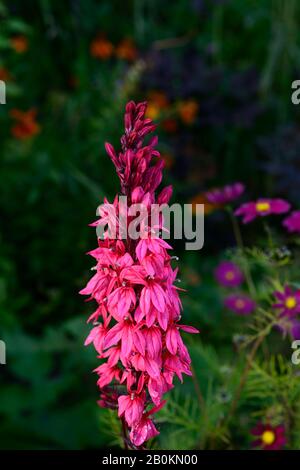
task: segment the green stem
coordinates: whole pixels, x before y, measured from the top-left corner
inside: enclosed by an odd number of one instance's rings
[[[241,377],[237,390],[233,399],[226,419],[226,423],[228,423],[235,412],[241,395],[242,391],[244,387],[256,353],[263,340],[265,336],[261,334],[256,340],[247,358],[247,360],[246,365],[242,374]]]
[[[234,235],[235,237],[236,243],[239,249],[244,256],[244,267],[246,280],[248,287],[250,293],[252,297],[256,297],[256,290],[251,274],[249,265],[248,260],[245,254],[245,250],[241,232],[238,221],[237,220],[232,211],[231,207],[228,207],[227,210],[228,211],[232,226]]]

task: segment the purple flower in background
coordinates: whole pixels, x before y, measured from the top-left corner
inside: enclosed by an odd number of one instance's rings
[[[290,323],[291,323],[290,330],[291,335],[293,338],[294,339],[300,339],[300,321],[298,320],[293,319]]]
[[[272,214],[280,214],[288,212],[290,208],[290,204],[286,201],[282,199],[259,199],[254,202],[249,202],[244,204],[239,208],[235,211],[235,215],[243,217],[243,223],[245,224],[250,222],[256,218],[266,216]]]
[[[287,333],[289,333],[293,339],[300,339],[300,321],[296,319],[292,318],[285,318],[279,322],[276,326],[277,330],[278,328],[283,335],[285,337]]]
[[[239,197],[244,191],[245,187],[241,182],[237,182],[231,185],[227,185],[222,188],[218,188],[207,192],[206,195],[207,200],[211,203],[221,205],[225,205],[231,202]]]
[[[300,212],[299,210],[297,211],[293,211],[289,216],[284,219],[282,225],[286,228],[288,232],[299,232],[300,234]]]
[[[241,294],[232,294],[228,296],[224,299],[224,303],[225,307],[239,315],[246,315],[251,314],[254,310],[256,306],[256,304],[251,298],[244,294],[240,293]]]
[[[218,283],[223,286],[228,287],[236,287],[240,285],[243,281],[244,277],[242,272],[238,266],[232,262],[228,261],[222,261],[217,267],[215,271],[215,277]]]
[[[283,292],[277,291],[274,292],[274,296],[278,301],[277,303],[273,304],[273,308],[280,310],[280,316],[292,317],[299,313],[300,313],[300,290],[294,291],[288,286],[285,286]]]
[[[285,286],[283,291],[277,291],[273,293],[278,302],[273,304],[273,308],[278,309],[280,314],[280,319],[276,326],[283,334],[284,336],[288,333],[295,339],[300,339],[300,321],[294,317],[300,313],[300,290],[294,291],[288,286]]]

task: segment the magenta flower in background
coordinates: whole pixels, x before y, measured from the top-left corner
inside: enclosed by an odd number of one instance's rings
[[[300,290],[293,291],[289,286],[285,286],[283,291],[278,291],[274,292],[274,295],[277,300],[277,302],[272,306],[279,311],[280,319],[277,324],[276,327],[282,332],[284,336],[288,333],[295,339],[300,339],[300,321],[296,317],[300,312]]]
[[[299,210],[297,211],[293,211],[289,216],[284,219],[282,223],[285,228],[286,228],[288,232],[296,232],[300,233],[300,212]]]
[[[283,291],[274,291],[274,295],[277,301],[274,305],[273,303],[273,308],[280,310],[280,316],[292,317],[300,313],[300,290],[294,291],[288,286],[285,286]]]
[[[245,188],[244,184],[239,182],[229,185],[227,185],[222,188],[217,188],[212,190],[205,193],[206,198],[210,203],[220,205],[225,205],[231,202],[240,197],[243,192]]]
[[[258,423],[251,431],[251,435],[255,436],[255,440],[251,443],[253,447],[260,447],[264,450],[279,450],[283,448],[286,443],[285,433],[285,429],[283,425],[273,426],[269,424]]]
[[[244,204],[235,211],[235,215],[243,217],[243,223],[245,224],[250,222],[258,217],[262,217],[267,216],[271,214],[280,214],[288,212],[290,208],[290,204],[286,201],[282,199],[259,199],[254,202],[249,202]]]
[[[224,299],[224,306],[235,313],[239,315],[247,315],[252,313],[256,307],[256,303],[250,297],[245,294],[241,293],[237,293],[239,294],[231,294]]]
[[[275,326],[275,328],[277,328],[282,334],[284,338],[287,334],[290,334],[293,339],[300,339],[300,321],[294,318],[283,317]]]
[[[215,270],[215,278],[219,284],[225,287],[238,287],[244,281],[244,277],[242,272],[238,266],[232,262],[228,261],[222,261]]]
[[[290,333],[294,340],[295,339],[300,339],[300,321],[295,319],[291,319],[290,322]]]
[[[142,203],[150,213],[152,204],[168,203],[172,193],[172,187],[164,188],[157,196],[156,191],[162,180],[162,171],[164,163],[155,147],[158,139],[152,138],[143,146],[144,137],[155,129],[153,122],[145,117],[147,104],[130,102],[126,105],[125,120],[125,133],[121,139],[121,151],[116,153],[111,144],[106,144],[106,150],[116,168],[121,184],[122,195],[127,196],[128,208],[121,206],[117,197],[111,205],[106,199],[99,212],[100,217],[92,226],[105,227],[104,236],[98,239],[98,247],[89,253],[96,260],[95,273],[80,293],[89,296],[89,300],[95,300],[97,304],[96,310],[89,319],[94,325],[85,343],[93,343],[99,357],[105,361],[94,371],[100,376],[97,383],[101,391],[99,405],[117,410],[123,424],[124,442],[134,448],[142,446],[144,442],[158,434],[151,416],[163,406],[162,396],[172,388],[175,375],[182,381],[182,374],[192,375],[190,357],[179,330],[189,333],[199,333],[195,328],[179,324],[182,309],[179,294],[179,288],[175,285],[177,270],[172,268],[172,259],[168,252],[172,247],[158,236],[163,228],[163,218],[159,218],[157,235],[144,223],[141,239],[127,239],[112,237],[110,229],[114,224],[120,229],[122,220],[131,218],[128,211],[133,203]],[[151,403],[155,404],[154,408],[147,410]]]

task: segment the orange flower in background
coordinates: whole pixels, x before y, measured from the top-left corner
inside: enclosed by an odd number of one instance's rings
[[[171,154],[165,153],[161,153],[161,157],[163,160],[165,164],[165,168],[168,169],[172,168],[174,164],[174,158]]]
[[[133,41],[129,38],[124,38],[119,44],[116,49],[116,55],[118,58],[132,62],[133,61],[137,58],[137,54],[138,52],[136,47]]]
[[[197,271],[190,267],[189,267],[185,270],[184,275],[185,279],[186,278],[189,285],[198,286],[201,282],[201,278]]]
[[[5,81],[9,81],[11,78],[10,74],[7,69],[3,68],[5,67],[0,67],[0,80]]]
[[[10,40],[11,46],[17,53],[21,54],[27,51],[28,47],[28,39],[23,35],[17,35],[19,36],[15,36]]]
[[[169,101],[167,97],[164,92],[160,91],[151,91],[148,95],[149,101],[155,103],[159,108],[164,109],[168,107],[169,105]]]
[[[17,109],[12,109],[10,112],[11,117],[16,121],[15,125],[11,129],[11,134],[16,138],[22,140],[28,139],[32,137],[40,132],[40,127],[36,120],[36,115],[37,113],[35,109],[31,109],[27,111],[21,111]]]
[[[179,114],[181,118],[184,123],[189,125],[193,123],[195,121],[198,111],[199,106],[197,102],[194,100],[190,99],[179,104],[178,109]]]
[[[167,119],[165,119],[162,123],[162,128],[168,133],[174,133],[176,132],[178,128],[178,124],[176,120],[171,118]]]
[[[77,76],[73,75],[71,75],[68,79],[68,84],[70,88],[74,89],[78,87],[80,83],[79,78]]]
[[[90,49],[90,53],[93,57],[105,60],[110,58],[113,52],[114,48],[113,44],[108,40],[103,37],[98,37],[91,42]]]
[[[198,209],[196,205],[197,204],[204,204],[204,214],[207,215],[218,209],[220,207],[216,204],[210,203],[206,198],[205,193],[200,193],[196,195],[189,201],[192,206],[192,214],[197,215],[199,207]]]
[[[167,97],[163,92],[159,91],[151,91],[148,95],[148,104],[146,113],[146,117],[149,118],[153,120],[159,118],[161,111],[167,109],[169,105],[169,101]]]

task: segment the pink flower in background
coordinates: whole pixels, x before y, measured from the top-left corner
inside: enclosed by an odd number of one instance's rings
[[[282,199],[259,199],[254,202],[249,202],[244,204],[239,208],[235,211],[235,215],[243,217],[243,223],[245,224],[250,222],[258,217],[262,217],[267,216],[271,214],[280,214],[288,212],[290,208],[290,204],[286,201]]]
[[[250,314],[254,311],[256,307],[256,303],[249,297],[245,294],[240,293],[238,294],[232,294],[228,296],[224,299],[224,303],[225,307],[237,314],[242,315],[246,315]]]
[[[238,266],[232,262],[228,261],[222,261],[217,267],[215,271],[215,277],[218,283],[225,287],[238,287],[244,281],[244,277],[242,272]]]
[[[284,219],[282,223],[285,228],[286,228],[288,232],[296,232],[300,233],[300,212],[299,210],[297,211],[293,211],[289,216]]]
[[[97,309],[88,320],[94,324],[85,344],[93,343],[99,355],[105,361],[94,371],[99,375],[98,384],[101,390],[100,405],[118,410],[118,414],[123,423],[124,441],[133,448],[142,446],[144,442],[159,434],[150,416],[157,412],[164,404],[163,395],[173,387],[173,381],[176,375],[182,382],[182,374],[191,375],[191,359],[179,331],[198,333],[196,329],[179,323],[182,309],[179,294],[179,288],[175,285],[177,272],[172,266],[172,259],[168,252],[172,247],[158,236],[163,228],[163,218],[159,218],[157,234],[153,234],[143,220],[141,224],[143,236],[138,241],[131,238],[113,237],[111,229],[115,224],[118,233],[121,226],[121,220],[130,218],[129,210],[131,204],[142,202],[150,214],[151,204],[158,203],[168,203],[172,193],[172,187],[166,187],[156,196],[156,191],[162,180],[163,161],[155,147],[158,138],[151,138],[144,147],[143,138],[154,130],[155,126],[150,119],[145,118],[147,104],[130,102],[126,105],[125,120],[125,133],[121,139],[121,152],[116,152],[111,144],[106,144],[106,150],[116,168],[121,184],[122,195],[127,196],[128,208],[124,209],[116,196],[112,204],[105,200],[99,211],[99,219],[91,225],[97,227],[104,227],[103,239],[98,238],[98,247],[88,253],[96,260],[95,273],[81,292],[97,302]],[[146,411],[151,403],[156,404],[153,409]]]
[[[300,290],[294,291],[288,286],[285,286],[283,291],[274,291],[274,295],[277,301],[274,305],[273,303],[273,308],[280,310],[280,315],[283,316],[292,317],[299,313],[300,313]]]
[[[240,183],[241,182],[236,182],[236,183],[219,188],[214,189],[205,193],[206,198],[210,203],[220,205],[225,205],[231,202],[240,197],[243,192],[244,192],[245,188],[244,184]]]
[[[253,447],[260,447],[264,450],[279,450],[283,448],[286,443],[285,433],[285,429],[283,425],[273,426],[269,424],[258,423],[255,428],[251,430],[252,435],[255,436],[255,440],[251,443]]]

